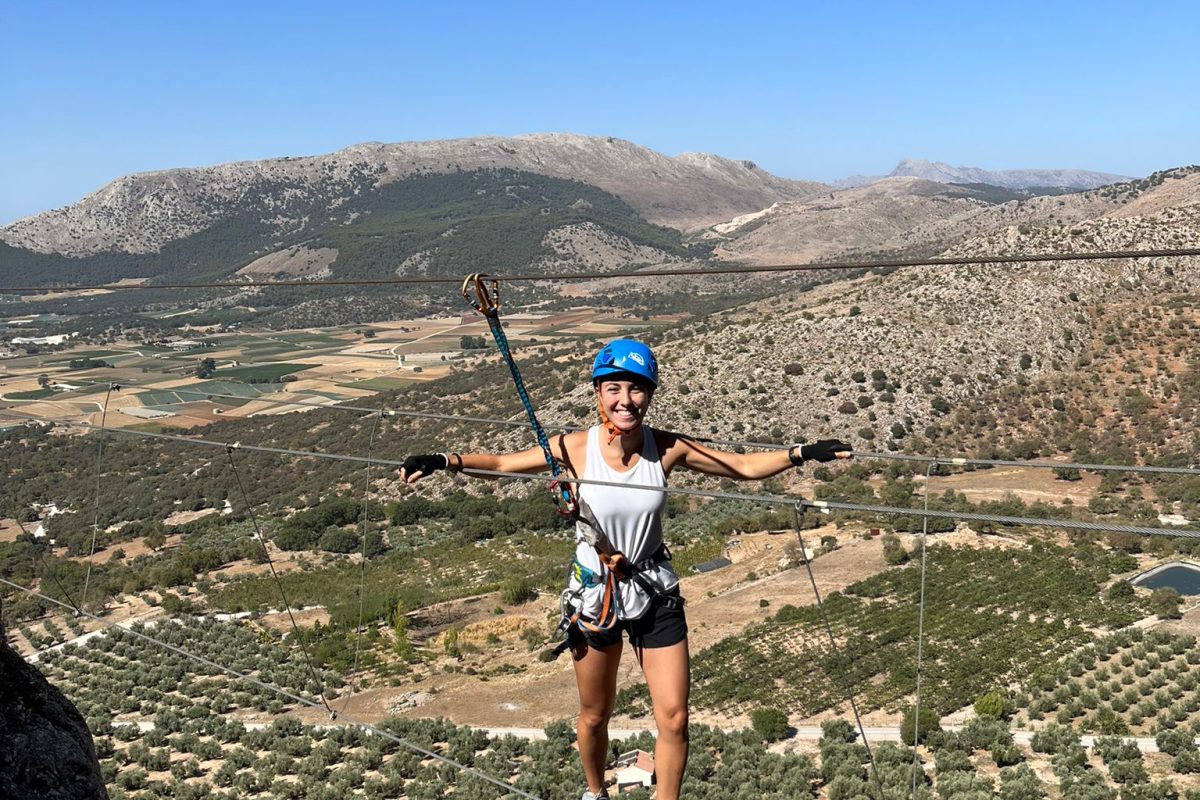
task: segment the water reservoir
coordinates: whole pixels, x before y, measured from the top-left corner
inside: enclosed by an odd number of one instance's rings
[[[1182,562],[1173,562],[1150,570],[1134,579],[1133,583],[1138,586],[1150,589],[1167,587],[1176,589],[1181,595],[1188,596],[1200,595],[1200,566]]]

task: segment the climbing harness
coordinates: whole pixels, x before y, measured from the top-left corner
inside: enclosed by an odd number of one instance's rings
[[[576,591],[567,588],[560,597],[561,620],[553,636],[566,632],[577,624],[587,630],[600,631],[608,630],[617,624],[618,590],[616,569],[625,558],[614,551],[589,510],[586,514],[581,513],[580,503],[571,485],[562,478],[562,470],[552,453],[547,435],[539,422],[510,347],[499,316],[499,280],[477,273],[466,276],[461,287],[461,294],[486,320],[500,353],[510,372],[518,395],[553,478],[551,489],[557,512],[565,518],[584,523],[584,539],[595,548],[605,566],[605,576],[594,576],[598,585],[604,585],[604,596],[600,617],[590,621],[582,615],[582,596],[585,586]],[[560,654],[572,637],[568,635],[554,655]],[[583,567],[576,563],[573,568]]]
[[[582,631],[593,633],[606,633],[614,629],[619,621],[621,603],[619,577],[612,569],[606,567],[600,575],[574,558],[571,568],[571,575],[581,586],[577,589],[564,589],[560,597],[561,621],[551,640],[561,633],[566,636],[550,651],[555,659],[566,650],[582,642]],[[652,603],[668,609],[680,609],[686,601],[677,594],[664,593],[645,573],[671,558],[670,550],[664,543],[653,555],[641,561],[626,565],[628,579],[639,585],[651,598]],[[600,611],[594,619],[582,614],[582,598],[585,590],[604,585]]]

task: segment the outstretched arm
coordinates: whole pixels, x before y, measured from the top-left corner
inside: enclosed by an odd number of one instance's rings
[[[536,473],[544,471],[547,466],[544,454],[539,446],[525,450],[506,454],[472,453],[465,454],[445,453],[407,456],[400,471],[400,479],[406,483],[413,483],[439,470],[459,471],[469,469],[499,472]],[[553,450],[557,461],[568,469],[573,470],[569,452],[570,436],[557,436],[553,441]]]
[[[775,450],[752,453],[736,453],[716,450],[688,437],[665,432],[663,446],[664,468],[668,472],[675,466],[711,475],[739,480],[756,480],[768,478],[807,461],[827,462],[837,458],[849,458],[851,447],[840,440],[821,440],[812,444],[797,445],[785,450]]]

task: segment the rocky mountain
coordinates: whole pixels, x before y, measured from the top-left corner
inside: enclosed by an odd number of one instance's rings
[[[1095,189],[1105,185],[1133,180],[1130,176],[1071,169],[1029,169],[996,171],[964,166],[954,166],[941,162],[932,162],[922,159],[904,159],[886,176],[853,176],[833,182],[837,188],[851,188],[877,182],[886,178],[909,177],[942,183],[963,184],[983,184],[1017,190],[1028,190],[1045,193],[1061,190]]]
[[[804,198],[824,189],[820,184],[778,178],[749,162],[691,153],[670,157],[621,139],[550,133],[510,137],[482,137],[440,141],[359,144],[331,154],[167,170],[122,177],[72,205],[0,226],[0,242],[36,252],[80,256],[110,251],[145,254],[159,252],[167,245],[210,229],[235,216],[251,213],[269,223],[278,236],[294,236],[321,222],[352,222],[352,201],[414,176],[486,169],[506,169],[586,183],[620,197],[648,221],[684,230],[711,224],[785,200]]]
[[[562,247],[560,240],[587,229],[606,241],[605,251],[614,257],[592,259],[612,268],[637,263],[660,263],[692,255],[677,230],[651,224],[620,198],[586,183],[509,169],[487,169],[475,171],[425,172],[376,186],[364,183],[338,198],[337,213],[331,216],[324,197],[285,191],[279,185],[218,207],[218,217],[211,224],[149,252],[106,251],[72,257],[57,253],[41,253],[0,243],[0,268],[10,282],[105,282],[123,278],[173,279],[191,282],[240,275],[259,278],[384,278],[399,274],[458,276],[483,269],[498,272],[549,269]],[[269,205],[274,216],[265,217],[264,204]]]
[[[1024,231],[1045,227],[1052,229],[1075,223],[1109,217],[1136,217],[1194,203],[1196,174],[1190,167],[1162,172],[1145,179],[1111,185],[1089,191],[1014,200],[977,186],[943,184],[916,178],[888,178],[857,188],[830,192],[814,199],[778,203],[762,211],[708,228],[700,236],[714,244],[717,257],[768,264],[874,256],[931,256],[969,239],[1015,228]]]

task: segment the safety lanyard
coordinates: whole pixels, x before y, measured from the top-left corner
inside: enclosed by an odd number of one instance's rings
[[[577,511],[576,499],[570,484],[560,479],[562,471],[551,450],[548,438],[536,415],[518,367],[513,357],[499,317],[499,302],[498,280],[479,273],[467,275],[462,285],[461,294],[486,320],[501,355],[509,369],[518,395],[554,480],[551,485],[557,511],[560,515],[575,518]]]

